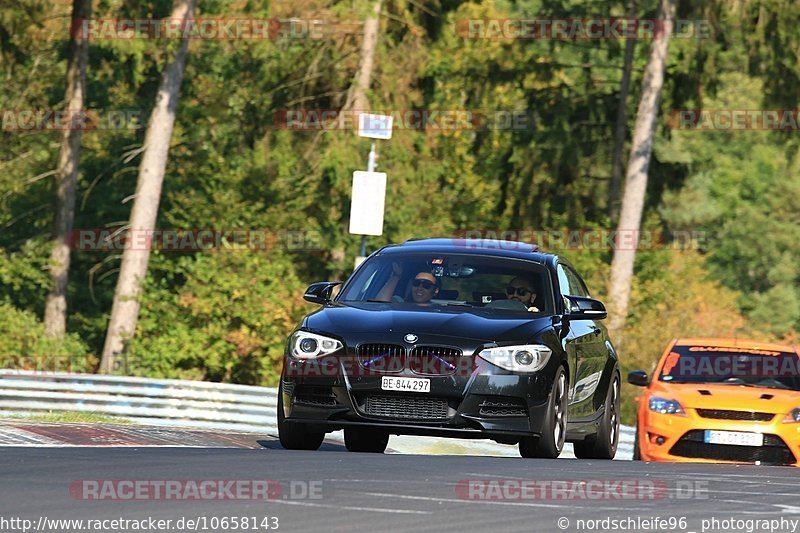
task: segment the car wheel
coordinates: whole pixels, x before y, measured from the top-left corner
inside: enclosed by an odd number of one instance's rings
[[[538,437],[523,437],[519,444],[520,456],[527,458],[557,458],[563,449],[566,435],[567,421],[567,385],[566,376],[563,367],[559,366],[554,379],[545,421],[542,427],[542,435]]]
[[[353,452],[378,453],[383,453],[388,445],[389,437],[389,433],[386,431],[364,428],[344,428],[344,435],[345,445],[348,451]]]
[[[633,450],[633,455],[632,460],[637,461],[641,461],[641,453],[639,445],[639,440],[638,421],[635,427],[634,437]]]
[[[277,410],[279,439],[283,448],[291,450],[318,450],[324,439],[325,433],[321,431],[311,431],[307,429],[302,424],[286,423],[283,406],[283,389],[281,385],[278,392],[278,403]]]
[[[604,407],[604,414],[597,434],[581,442],[574,443],[574,453],[577,458],[586,459],[613,459],[616,453],[619,437],[620,380],[616,372],[608,391]]]

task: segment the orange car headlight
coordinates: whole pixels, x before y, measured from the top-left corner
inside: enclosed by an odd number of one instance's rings
[[[785,416],[782,423],[800,423],[800,408],[795,408]]]
[[[675,400],[656,397],[651,397],[649,401],[649,409],[652,411],[663,414],[669,414],[682,416],[686,416],[686,414],[680,403]]]

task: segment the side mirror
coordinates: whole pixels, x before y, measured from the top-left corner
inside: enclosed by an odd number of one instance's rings
[[[640,370],[637,370],[629,372],[627,381],[631,384],[644,387],[648,385],[648,376],[646,372]]]
[[[586,297],[574,296],[564,296],[567,317],[572,319],[585,320],[598,320],[607,318],[607,311],[603,303],[598,300]]]
[[[324,305],[331,301],[331,294],[334,287],[342,283],[343,282],[318,282],[312,284],[307,288],[303,297],[308,302]]]

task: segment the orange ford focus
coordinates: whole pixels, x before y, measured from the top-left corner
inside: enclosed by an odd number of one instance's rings
[[[644,393],[637,399],[638,409],[633,458],[649,461],[725,462],[762,464],[797,465],[800,460],[800,353],[795,346],[729,339],[696,338],[672,340],[666,348],[651,379],[642,371],[629,372],[628,383],[644,387]]]

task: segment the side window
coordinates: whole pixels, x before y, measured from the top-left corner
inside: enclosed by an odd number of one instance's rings
[[[561,295],[570,295],[587,297],[589,294],[584,283],[578,274],[568,266],[562,264],[558,264],[557,268],[557,272],[560,288]]]
[[[557,273],[559,284],[559,288],[560,294],[564,296],[571,294],[570,283],[564,266],[560,262],[557,266]]]
[[[572,295],[585,297],[589,296],[588,290],[585,284],[578,274],[571,268],[567,267],[566,270],[571,292]]]

